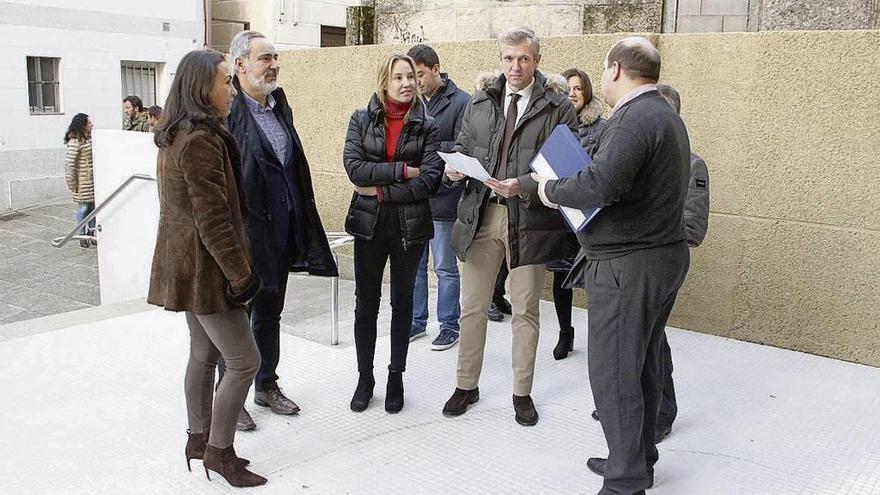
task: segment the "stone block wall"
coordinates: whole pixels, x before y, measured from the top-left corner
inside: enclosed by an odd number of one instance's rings
[[[829,0],[818,2],[809,2],[794,0],[665,0],[666,17],[675,20],[674,24],[667,22],[663,31],[688,33],[693,32],[727,32],[793,30],[836,30],[873,29],[878,27],[878,11],[880,4],[877,0]]]
[[[408,0],[369,0],[361,7],[352,8],[352,12],[368,9],[375,14],[372,37],[376,43],[412,43],[495,38],[506,29],[519,25],[528,25],[544,36],[557,36],[625,32],[734,32],[780,30],[833,30],[872,29],[880,27],[880,0],[827,0],[819,2],[808,2],[796,0],[560,0],[551,2],[547,0],[423,0],[416,2]],[[364,28],[350,25],[350,30]]]

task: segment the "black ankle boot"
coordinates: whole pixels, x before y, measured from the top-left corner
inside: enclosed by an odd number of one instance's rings
[[[373,396],[373,390],[375,383],[374,377],[370,374],[361,373],[358,382],[356,389],[350,403],[351,410],[355,412],[363,412],[368,406],[370,401]]]
[[[566,358],[569,352],[571,352],[573,348],[573,343],[574,331],[573,327],[569,327],[568,329],[560,330],[559,336],[559,340],[553,351],[553,355],[556,360],[560,360]]]
[[[385,409],[388,413],[397,413],[402,409],[404,402],[403,393],[402,372],[396,371],[389,371],[388,381],[386,390]]]

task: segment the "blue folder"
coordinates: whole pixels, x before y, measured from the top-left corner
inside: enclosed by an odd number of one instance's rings
[[[531,169],[542,176],[557,179],[575,175],[585,168],[592,165],[592,160],[568,126],[560,123],[545,141],[537,155],[531,163]],[[602,208],[579,209],[561,206],[560,211],[574,232],[584,229]]]

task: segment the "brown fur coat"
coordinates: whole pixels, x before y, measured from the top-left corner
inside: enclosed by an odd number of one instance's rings
[[[160,205],[159,227],[152,265],[148,302],[175,311],[190,311],[196,314],[212,314],[243,307],[226,296],[229,289],[234,294],[244,293],[253,283],[249,245],[243,220],[243,203],[237,180],[238,154],[236,149],[230,150],[222,137],[205,130],[178,133],[171,146],[160,149],[157,174]]]

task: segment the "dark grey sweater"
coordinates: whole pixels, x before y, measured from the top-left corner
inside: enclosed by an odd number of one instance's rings
[[[649,91],[624,104],[608,121],[599,139],[592,166],[571,177],[548,182],[545,192],[549,200],[560,205],[580,208],[599,207],[604,208],[588,226],[578,233],[579,242],[586,250],[586,259],[606,259],[624,255],[634,251],[682,241],[686,238],[682,213],[688,184],[690,152],[687,130],[681,119],[657,91]]]

